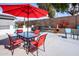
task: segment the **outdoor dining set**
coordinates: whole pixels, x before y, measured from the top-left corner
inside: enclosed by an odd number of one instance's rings
[[[41,34],[40,36],[40,30],[36,30],[33,32],[24,32],[21,30],[16,30],[16,33],[12,34],[14,35],[7,34],[8,36],[8,43],[9,44],[5,45],[5,48],[9,49],[11,52],[13,56],[15,48],[22,46],[24,50],[25,50],[27,55],[30,53],[28,52],[33,53],[35,51],[37,51],[37,56],[38,54],[38,50],[40,46],[43,46],[45,52],[45,44],[44,44],[47,34]]]
[[[0,5],[0,6],[3,10],[3,14],[4,13],[10,14],[16,17],[23,17],[24,19],[23,20],[24,24],[22,25],[26,25],[26,27],[30,27],[29,26],[30,24],[30,20],[33,20],[31,19],[35,20],[48,19],[49,18],[48,15],[48,11],[41,9],[37,7],[33,6],[29,4],[17,4],[19,5],[16,4],[14,5]],[[36,30],[33,32],[28,32],[29,29],[27,28],[27,30],[28,31],[24,32],[21,30],[16,30],[15,34],[14,32],[15,36],[17,36],[17,38],[13,39],[13,36],[9,35],[11,34],[8,34],[9,42],[10,47],[9,47],[12,53],[13,56],[14,49],[16,46],[20,46],[22,42],[23,43],[25,44],[23,46],[26,51],[27,55],[31,49],[31,47],[33,51],[34,50],[33,47],[36,47],[37,49],[37,56],[38,54],[38,47],[41,47],[39,46],[44,45],[44,42],[47,34],[39,35],[40,31],[41,30]],[[26,23],[27,20],[28,24],[28,26]],[[4,46],[7,47],[7,45]],[[46,48],[44,47],[43,47],[44,49]],[[36,38],[37,36],[37,40]]]
[[[79,29],[77,29],[65,28],[65,32],[64,30],[66,39],[68,35],[66,34],[70,34],[73,39],[77,39],[78,41],[79,37],[78,39],[79,33]]]

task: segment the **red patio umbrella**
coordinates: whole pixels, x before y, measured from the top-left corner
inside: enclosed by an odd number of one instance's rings
[[[19,5],[0,5],[2,8],[4,13],[12,14],[12,15],[21,17],[32,18],[39,18],[45,16],[47,16],[48,12],[47,11],[33,6],[29,4],[21,4]]]
[[[21,17],[28,18],[28,22],[29,20],[29,18],[38,18],[43,17],[48,15],[48,12],[47,11],[33,6],[29,4],[20,4],[16,5],[0,5],[2,8],[3,9],[3,13],[5,13],[12,14],[12,15]],[[28,29],[27,28],[27,30],[28,30]]]

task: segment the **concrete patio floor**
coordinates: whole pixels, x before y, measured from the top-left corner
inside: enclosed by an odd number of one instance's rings
[[[79,40],[76,40],[75,38],[75,40],[70,37],[70,35],[67,39],[65,38],[60,37],[65,34],[53,33],[48,33],[47,38],[46,36],[45,49],[46,51],[45,52],[40,50],[39,51],[39,56],[79,56]],[[27,55],[25,51],[22,47],[23,46],[20,47],[15,49],[14,52],[14,56],[34,56],[30,53]],[[1,45],[1,41],[0,44],[0,56],[11,56],[11,51],[7,49],[4,48],[4,45]],[[4,37],[3,35],[0,39],[0,41],[4,39],[1,38],[7,37],[6,34]],[[42,45],[40,48],[42,49]],[[36,52],[33,53],[36,54]]]

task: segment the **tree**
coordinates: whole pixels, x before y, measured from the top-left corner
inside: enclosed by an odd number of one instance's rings
[[[77,28],[77,16],[79,12],[79,4],[77,3],[71,3],[70,6],[72,7],[69,8],[68,13],[72,15],[73,16],[75,16],[75,28]]]
[[[68,8],[69,8],[69,4],[67,3],[38,3],[38,5],[37,3],[38,7],[46,10],[49,12],[49,17],[54,17],[55,13],[55,11],[58,12],[67,12]],[[53,16],[50,16],[51,15]]]
[[[78,10],[77,9],[77,3],[71,3],[70,6],[71,6],[68,11],[68,13],[72,15],[73,17],[76,13],[77,15]]]
[[[38,7],[44,9],[48,11],[48,14],[50,18],[53,18],[55,14],[55,10],[51,3],[37,3]]]
[[[53,6],[57,12],[62,12],[62,13],[67,11],[69,7],[69,4],[67,3],[52,3]]]

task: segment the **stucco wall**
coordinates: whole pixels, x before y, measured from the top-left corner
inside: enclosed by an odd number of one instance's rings
[[[9,29],[10,25],[14,24],[13,23],[13,20],[10,20],[0,19],[0,29]]]

